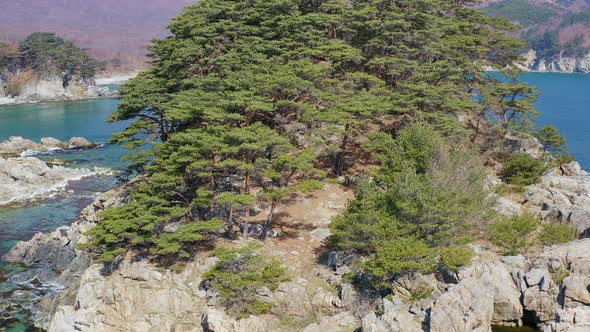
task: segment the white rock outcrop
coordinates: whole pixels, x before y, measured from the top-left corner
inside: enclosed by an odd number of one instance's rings
[[[45,162],[35,158],[4,158],[0,157],[0,191],[0,206],[16,202],[30,200],[38,198],[42,196],[49,195],[63,189],[70,181],[78,180],[86,177],[109,172],[107,169],[86,169],[68,168],[60,166],[49,167]]]
[[[533,50],[529,50],[524,56],[525,60],[522,65],[522,68],[526,70],[540,72],[574,73],[590,73],[590,53],[582,57],[571,57],[563,55],[558,56],[551,59],[546,59],[538,58],[536,52]]]

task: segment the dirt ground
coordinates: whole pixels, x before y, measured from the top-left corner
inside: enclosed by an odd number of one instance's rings
[[[344,211],[346,205],[354,196],[352,191],[337,184],[327,183],[324,188],[306,196],[297,198],[291,203],[279,205],[276,213],[273,230],[285,235],[275,238],[269,237],[265,242],[264,247],[260,249],[260,253],[279,259],[287,265],[290,271],[298,277],[307,278],[317,275],[322,266],[318,264],[320,257],[324,252],[322,248],[330,233],[328,227],[333,217]],[[263,210],[253,221],[261,223],[266,219],[268,212]]]

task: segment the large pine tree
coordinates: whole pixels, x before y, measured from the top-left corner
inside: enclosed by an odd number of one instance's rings
[[[126,85],[122,91],[123,101],[111,120],[136,120],[127,130],[114,136],[113,140],[137,149],[147,142],[154,146],[149,155],[142,149],[135,165],[147,173],[128,204],[103,213],[104,221],[90,232],[91,245],[101,251],[105,259],[112,259],[126,248],[145,249],[154,254],[187,256],[224,226],[216,218],[230,210],[226,220],[238,220],[249,208],[242,208],[256,198],[252,188],[262,189],[259,199],[266,199],[273,208],[284,196],[298,191],[298,185],[307,180],[346,174],[362,153],[361,141],[366,141],[368,132],[394,133],[391,123],[401,114],[441,121],[460,113],[479,113],[483,107],[474,96],[485,87],[500,83],[490,79],[483,70],[488,66],[503,68],[517,60],[520,43],[501,34],[514,27],[507,21],[489,18],[469,6],[472,1],[424,0],[375,0],[371,1],[319,0],[204,0],[188,8],[169,25],[172,36],[154,41],[150,48],[153,67]]]

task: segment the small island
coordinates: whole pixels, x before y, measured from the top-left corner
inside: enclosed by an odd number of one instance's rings
[[[95,74],[100,65],[99,61],[86,54],[85,50],[53,33],[42,32],[32,34],[17,45],[12,45],[0,43],[0,104],[21,103],[60,100],[75,100],[99,96],[101,92],[95,81]]]

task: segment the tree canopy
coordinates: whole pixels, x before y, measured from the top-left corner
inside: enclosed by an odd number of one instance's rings
[[[363,142],[374,140],[372,133],[386,142],[397,135],[396,120],[402,114],[413,120],[425,119],[441,130],[428,129],[436,138],[448,135],[444,125],[460,114],[481,112],[486,98],[473,98],[485,89],[510,90],[511,84],[494,81],[483,70],[489,66],[504,68],[517,60],[521,43],[502,34],[514,28],[507,20],[488,17],[468,5],[473,1],[417,0],[375,0],[371,1],[309,0],[204,0],[188,7],[170,25],[171,36],[154,41],[150,48],[153,67],[130,82],[121,91],[122,101],[111,121],[134,119],[130,127],[112,138],[134,150],[148,143],[155,147],[147,152],[141,149],[135,165],[146,173],[128,204],[104,214],[104,221],[90,232],[90,243],[108,258],[121,254],[121,248],[149,249],[153,254],[185,256],[193,245],[224,227],[216,218],[237,222],[249,213],[248,205],[254,200],[266,200],[272,208],[286,196],[293,195],[324,177],[346,175],[367,151]],[[432,169],[432,151],[440,152],[444,168],[472,160],[434,144],[423,161],[410,154],[405,160],[414,164],[389,165],[389,154],[382,151],[382,162],[401,176],[416,176],[415,187],[387,192],[406,201],[389,218],[411,218],[424,235],[419,241],[426,241],[428,246],[438,241],[437,235],[454,230],[443,224],[458,224],[456,213],[465,208],[452,205],[463,200],[470,206],[480,195],[449,197],[451,211],[422,210],[424,206],[443,194],[443,186],[454,181]],[[413,189],[430,193],[423,201],[412,202]],[[198,239],[183,236],[187,226],[203,236]],[[177,237],[182,244],[170,242]],[[272,223],[272,209],[267,223]]]
[[[46,74],[46,73],[62,75],[68,80],[77,75],[84,79],[94,77],[96,71],[99,66],[99,62],[90,56],[82,49],[73,43],[62,38],[53,33],[44,33],[38,32],[30,35],[20,43],[17,49],[10,52],[3,52],[0,44],[0,66],[9,70],[20,69],[31,69],[39,73]]]

